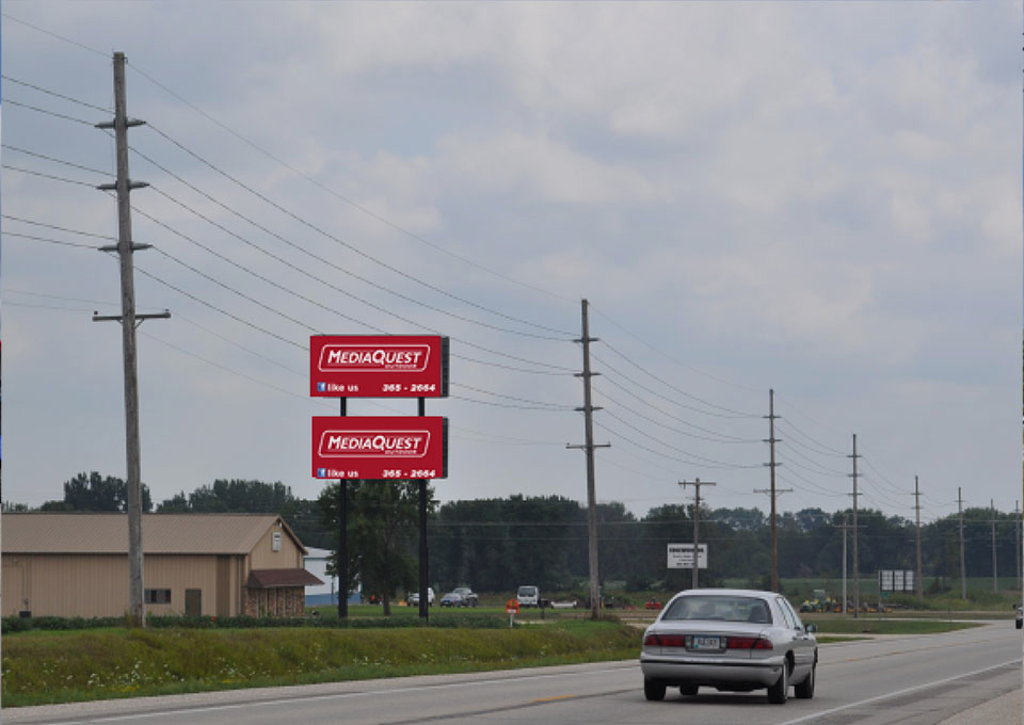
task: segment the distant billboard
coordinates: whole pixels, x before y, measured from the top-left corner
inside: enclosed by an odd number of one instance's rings
[[[316,335],[310,337],[310,395],[314,397],[364,397],[384,398],[397,397],[408,398],[447,397],[449,384],[449,338],[441,336],[354,336]]]
[[[312,420],[312,476],[318,479],[435,479],[447,477],[447,418],[436,416],[412,417],[359,417],[315,416]]]
[[[682,544],[668,544],[667,549],[667,568],[672,569],[679,569],[677,568],[689,569],[693,569],[693,549],[694,547],[692,543],[686,543]],[[698,544],[698,568],[703,569],[707,569],[707,544]]]
[[[915,574],[914,570],[879,570],[878,574],[879,578],[879,590],[882,592],[916,592]]]

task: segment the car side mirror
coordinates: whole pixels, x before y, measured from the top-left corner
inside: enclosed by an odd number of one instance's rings
[[[818,629],[816,625],[812,623],[806,626],[806,632],[810,634],[812,634],[816,633]]]

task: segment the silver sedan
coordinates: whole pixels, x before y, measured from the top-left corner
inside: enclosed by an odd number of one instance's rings
[[[806,627],[787,600],[779,594],[765,591],[722,589],[698,589],[680,592],[664,607],[657,619],[645,632],[640,662],[644,678],[644,689],[647,700],[663,700],[668,686],[678,686],[682,695],[696,695],[700,686],[714,687],[718,691],[748,692],[766,687],[769,703],[785,704],[791,686],[796,697],[809,699],[814,695],[817,658],[817,644],[814,624]]]

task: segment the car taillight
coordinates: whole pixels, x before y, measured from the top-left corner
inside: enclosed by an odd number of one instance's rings
[[[727,649],[760,650],[769,650],[773,648],[770,640],[759,637],[755,638],[751,637],[728,637]]]
[[[650,634],[645,637],[643,646],[664,647],[686,647],[685,637],[681,635]]]

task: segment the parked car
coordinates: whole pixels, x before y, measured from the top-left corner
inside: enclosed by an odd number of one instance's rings
[[[1018,605],[1016,607],[1015,624],[1016,628],[1020,629],[1024,628],[1024,606]]]
[[[406,601],[408,606],[419,606],[419,592],[410,592]],[[427,587],[427,594],[428,606],[433,606],[435,599],[435,595],[434,591],[431,587]]]
[[[443,607],[463,607],[467,606],[467,602],[460,593],[453,591],[443,596],[440,601],[440,605]]]
[[[814,697],[818,656],[815,625],[805,626],[787,600],[777,593],[765,591],[722,589],[696,589],[677,593],[662,610],[653,624],[645,632],[640,660],[646,699],[663,700],[668,686],[677,686],[683,696],[696,695],[700,687],[712,687],[719,691],[740,692],[767,689],[768,701],[775,704],[785,703],[791,686],[797,698],[808,699]]]
[[[473,607],[479,606],[479,598],[477,594],[473,592],[470,587],[457,587],[452,592],[460,594],[465,602],[464,606]]]
[[[518,587],[516,599],[521,607],[535,607],[539,606],[540,600],[539,590],[537,586],[529,585]]]

